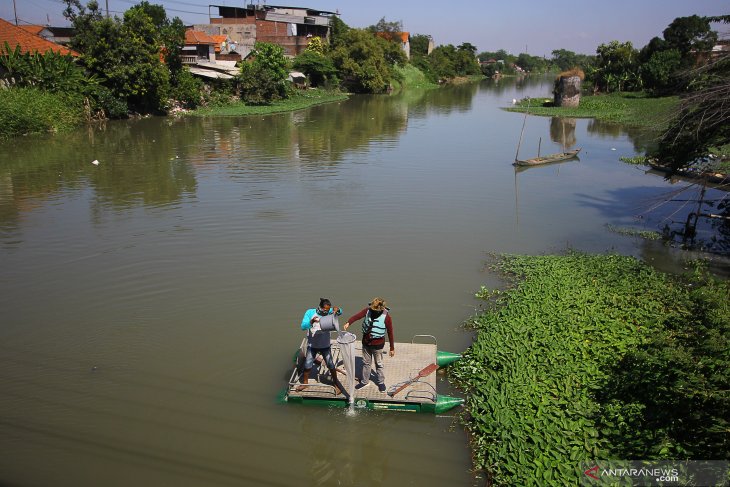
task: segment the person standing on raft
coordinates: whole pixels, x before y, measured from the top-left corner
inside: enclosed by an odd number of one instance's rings
[[[392,320],[384,299],[376,296],[368,306],[349,318],[343,327],[346,331],[352,322],[362,319],[362,348],[363,368],[362,379],[355,389],[360,389],[368,385],[370,381],[371,366],[374,358],[376,373],[376,382],[380,392],[386,392],[385,378],[383,366],[383,352],[386,331],[390,345],[389,356],[395,356]]]
[[[330,300],[325,298],[320,298],[319,307],[309,309],[305,312],[301,324],[301,330],[307,330],[307,347],[305,355],[304,369],[300,383],[302,384],[295,389],[300,392],[306,389],[316,354],[320,354],[324,360],[330,372],[335,390],[336,395],[340,394],[335,366],[331,352],[331,346],[330,331],[334,329],[339,330],[339,324],[336,317],[342,314],[342,310],[337,307],[332,308]]]

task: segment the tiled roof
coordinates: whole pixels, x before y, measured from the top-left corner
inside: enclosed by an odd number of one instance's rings
[[[200,31],[190,30],[186,30],[185,35],[185,45],[211,44],[217,44],[217,42],[210,36],[204,32]]]
[[[79,54],[72,50],[42,38],[12,24],[4,19],[0,19],[0,51],[4,51],[5,42],[7,42],[12,50],[19,45],[22,53],[31,52],[37,52],[43,54],[49,51],[54,51],[60,54],[67,55],[78,56]]]
[[[222,43],[226,42],[229,36],[225,35],[211,35],[210,37],[216,42],[215,49],[216,52],[220,52]]]
[[[410,36],[409,32],[376,32],[376,35],[387,40],[399,39],[403,43],[408,42]]]
[[[28,32],[34,35],[38,35],[44,28],[44,26],[38,25],[20,25],[22,26],[17,26]]]

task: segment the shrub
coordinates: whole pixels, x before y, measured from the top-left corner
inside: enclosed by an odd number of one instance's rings
[[[0,136],[7,137],[35,133],[53,132],[67,130],[83,122],[84,118],[84,108],[80,97],[70,97],[29,87],[3,90],[0,99]]]

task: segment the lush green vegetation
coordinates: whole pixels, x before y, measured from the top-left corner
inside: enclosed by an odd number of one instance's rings
[[[654,231],[639,230],[635,229],[622,227],[618,227],[611,225],[607,225],[607,229],[612,232],[622,235],[641,238],[648,240],[658,240],[662,239],[662,235],[658,232]]]
[[[289,98],[276,100],[268,104],[256,105],[247,104],[241,101],[237,102],[232,102],[199,108],[190,114],[197,116],[229,116],[258,115],[276,113],[297,110],[320,104],[332,102],[347,99],[348,95],[337,91],[330,91],[319,89],[308,89],[306,90],[295,90]]]
[[[21,87],[0,91],[0,137],[5,138],[13,136],[35,133],[66,131],[85,121],[85,112],[83,103],[80,99],[31,87]]]
[[[528,111],[531,115],[548,116],[556,116],[580,118],[589,118],[632,125],[653,127],[660,129],[667,123],[673,111],[677,108],[680,100],[676,97],[652,97],[642,93],[612,93],[607,94],[582,97],[578,107],[554,107],[552,99],[536,98],[520,100],[516,106],[505,109],[509,111],[523,112]]]
[[[395,67],[400,82],[395,86],[405,88],[426,89],[430,89],[438,87],[438,84],[433,82],[426,76],[424,72],[420,70],[411,64],[409,64],[402,66]]]
[[[475,466],[486,471],[493,485],[580,484],[581,463],[610,458],[674,459],[730,459],[730,438],[727,434],[730,395],[730,283],[714,280],[701,272],[685,278],[665,275],[628,256],[570,254],[563,256],[502,256],[494,267],[512,281],[508,290],[482,290],[476,295],[486,301],[486,307],[470,324],[478,331],[474,343],[452,369],[451,376],[467,395],[467,413],[463,420],[471,434]]]

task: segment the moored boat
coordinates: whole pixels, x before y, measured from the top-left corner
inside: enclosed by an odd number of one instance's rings
[[[563,161],[576,158],[581,150],[580,148],[559,153],[522,160],[516,159],[513,165],[518,166],[532,166]]]

